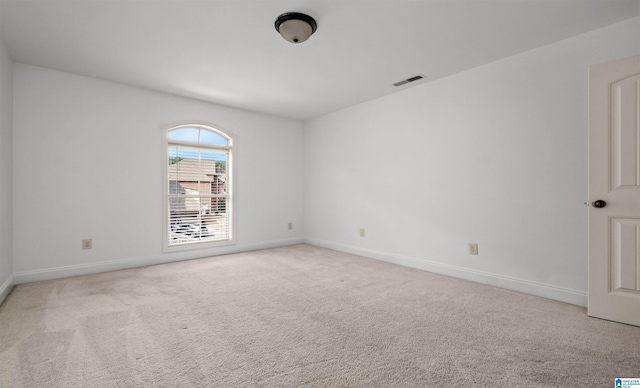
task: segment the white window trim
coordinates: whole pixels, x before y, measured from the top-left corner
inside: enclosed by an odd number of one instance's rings
[[[163,217],[162,226],[162,238],[163,252],[171,252],[200,249],[232,245],[236,244],[236,194],[235,186],[236,176],[235,159],[237,152],[236,142],[237,138],[234,134],[216,125],[210,123],[199,121],[185,121],[162,126],[162,179],[163,183],[162,194]],[[227,185],[228,194],[227,201],[227,209],[231,211],[229,221],[231,224],[229,231],[231,235],[230,239],[219,241],[209,241],[178,245],[169,246],[169,194],[168,166],[167,159],[169,144],[168,134],[170,130],[182,128],[184,127],[199,127],[207,129],[220,134],[229,139],[230,146],[209,145],[209,146],[187,141],[179,141],[171,140],[171,143],[197,147],[224,150],[228,151],[227,169],[229,181]]]

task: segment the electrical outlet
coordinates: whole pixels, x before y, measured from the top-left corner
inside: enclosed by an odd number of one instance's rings
[[[476,243],[469,243],[468,248],[468,253],[472,255],[478,255],[478,244]]]
[[[85,250],[92,249],[92,239],[83,239],[82,242],[82,249]]]
[[[288,230],[292,230],[293,229],[293,225],[292,222],[289,222],[288,225]]]
[[[359,233],[360,235],[360,237],[365,237],[365,229],[363,228],[361,228]]]

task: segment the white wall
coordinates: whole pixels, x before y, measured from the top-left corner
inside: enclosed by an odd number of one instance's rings
[[[303,132],[300,122],[220,106],[23,64],[15,64],[14,155],[14,249],[16,282],[21,282],[241,251],[302,242]],[[236,134],[237,244],[233,246],[167,254],[162,252],[162,126],[186,120],[208,121]],[[93,250],[81,250],[81,241],[85,238],[93,238]],[[287,222],[293,222],[295,230],[287,231]]]
[[[587,211],[583,204],[587,197],[587,65],[640,53],[640,17],[528,52],[321,117],[307,123],[305,129],[305,230],[306,242],[579,304],[586,305],[587,279]],[[468,242],[479,243],[479,256],[467,255]],[[359,228],[366,228],[366,238],[359,237]]]
[[[13,87],[12,62],[0,36],[0,304],[11,289],[13,278],[13,213],[12,206],[13,180],[12,157],[13,153],[12,142],[12,115]]]

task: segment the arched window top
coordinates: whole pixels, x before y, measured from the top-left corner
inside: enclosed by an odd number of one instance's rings
[[[167,132],[167,139],[172,142],[187,143],[195,143],[203,145],[230,147],[232,138],[224,132],[210,126],[189,124],[190,125],[180,125],[169,128]]]

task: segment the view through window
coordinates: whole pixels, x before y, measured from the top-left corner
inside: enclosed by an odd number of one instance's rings
[[[180,125],[168,129],[166,135],[166,204],[167,213],[165,218],[166,248],[227,244],[233,241],[233,227],[232,178],[232,138],[227,134],[210,126],[200,125]]]

